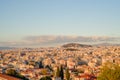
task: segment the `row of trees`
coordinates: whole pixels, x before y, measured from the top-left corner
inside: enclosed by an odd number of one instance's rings
[[[120,80],[120,66],[117,64],[111,63],[109,62],[107,63],[103,66],[99,75],[97,79],[98,80]],[[58,67],[57,66],[57,70],[54,72],[54,76],[57,78],[61,78],[61,80],[64,80],[65,77],[66,80],[70,80],[70,76],[69,69],[67,68],[64,70],[62,66]],[[24,80],[29,80],[29,79],[25,77],[16,71],[17,70],[12,69],[8,69],[7,71],[6,69],[6,74],[11,75],[9,76],[13,76]],[[51,77],[47,76],[40,79],[41,80],[52,80]],[[47,71],[43,70],[43,74],[46,74],[46,72]]]
[[[55,73],[55,77],[58,77],[59,78],[60,76],[61,80],[64,80],[64,71],[62,66],[59,67],[61,68],[57,67],[57,69]],[[68,80],[70,80],[70,75],[68,67],[65,71],[65,78]]]

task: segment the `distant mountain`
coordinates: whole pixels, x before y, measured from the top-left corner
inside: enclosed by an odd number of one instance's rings
[[[13,47],[0,47],[0,51],[1,50],[13,49]]]
[[[116,44],[110,43],[99,43],[101,44],[96,44],[94,45],[101,46],[120,46],[120,44]]]
[[[70,43],[62,45],[62,47],[66,48],[71,47],[93,47],[90,45],[83,44],[75,43]]]

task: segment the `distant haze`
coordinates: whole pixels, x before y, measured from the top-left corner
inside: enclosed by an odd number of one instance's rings
[[[68,43],[73,43],[75,42],[83,44],[93,44],[108,43],[119,44],[120,42],[120,37],[111,37],[99,36],[101,37],[95,36],[88,37],[82,36],[58,36],[48,35],[45,35],[41,36],[28,36],[24,38],[20,41],[18,42],[19,41],[9,42],[0,42],[0,46],[5,46],[20,47],[35,47],[50,46],[60,46],[61,44]]]

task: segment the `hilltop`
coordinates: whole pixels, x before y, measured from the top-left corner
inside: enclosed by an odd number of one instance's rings
[[[61,46],[65,48],[72,47],[93,47],[90,45],[83,44],[75,43],[68,43]]]

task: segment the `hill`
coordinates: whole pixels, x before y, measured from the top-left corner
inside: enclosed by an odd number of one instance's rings
[[[62,45],[62,47],[66,48],[73,47],[93,47],[90,45],[83,44],[75,43],[70,43]]]

